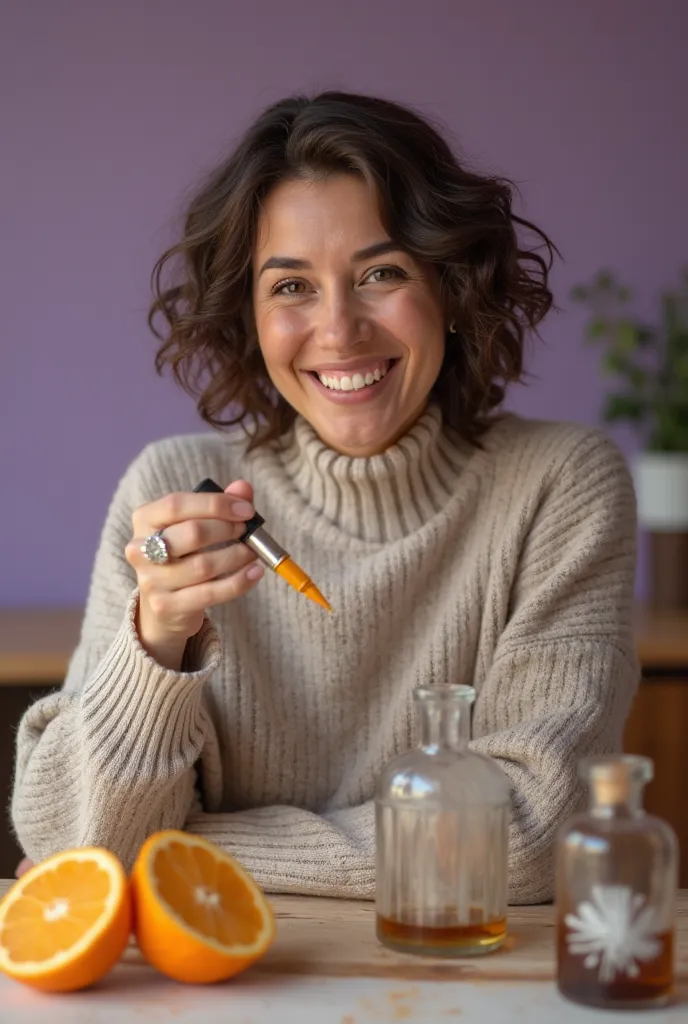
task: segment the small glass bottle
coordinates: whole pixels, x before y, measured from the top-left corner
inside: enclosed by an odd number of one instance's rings
[[[558,986],[561,993],[572,1001],[605,1008],[640,1008],[665,1004],[670,998],[673,983],[675,918],[678,863],[677,842],[673,830],[663,821],[645,814],[642,807],[643,786],[653,777],[653,762],[645,757],[611,756],[586,759],[580,763],[579,775],[590,787],[589,812],[573,816],[561,829],[558,836],[556,889]]]
[[[507,778],[494,759],[469,751],[471,709],[476,692],[469,686],[451,685],[417,688],[414,693],[420,732],[420,746],[392,760],[379,779],[376,802],[376,844],[377,852],[376,897],[377,936],[384,945],[400,951],[448,957],[484,953],[498,948],[506,937],[508,830],[510,810],[510,794]]]

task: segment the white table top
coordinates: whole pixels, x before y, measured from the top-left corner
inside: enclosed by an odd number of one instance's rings
[[[629,1021],[627,1013],[591,1010],[568,1003],[559,996],[554,985],[553,915],[551,907],[513,908],[506,949],[491,955],[457,961],[436,960],[395,954],[381,947],[374,936],[374,912],[372,904],[293,897],[272,897],[279,933],[274,947],[259,964],[226,984],[200,987],[186,986],[171,982],[143,963],[136,948],[128,950],[123,960],[98,986],[80,993],[50,996],[37,993],[0,975],[0,1019],[3,1024],[121,1024],[132,1021],[180,1024],[360,1024],[407,1022],[414,1024],[486,1024],[586,1024]],[[678,1001],[670,1008],[642,1013],[642,1024],[688,1021],[688,894],[682,892],[679,903]],[[0,894],[10,883],[0,881]]]

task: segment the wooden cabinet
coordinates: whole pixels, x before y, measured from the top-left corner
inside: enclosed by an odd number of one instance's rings
[[[11,877],[21,856],[10,826],[9,813],[14,765],[16,728],[23,713],[35,700],[61,685],[65,675],[69,657],[78,640],[82,613],[80,608],[62,609],[0,609],[0,802],[4,812],[0,820],[0,877]]]
[[[645,810],[670,822],[678,835],[681,853],[680,884],[682,888],[688,887],[688,774],[686,767],[688,716],[688,675],[683,677],[649,680],[640,687],[626,727],[624,743],[626,752],[646,755],[654,760],[654,779],[645,790]]]
[[[649,756],[654,762],[654,780],[646,787],[645,810],[670,822],[677,834],[681,851],[680,886],[688,887],[688,773],[686,769],[688,748],[685,737],[688,732],[688,612],[654,612],[639,608],[636,615],[636,642],[643,669],[643,678],[626,726],[624,741],[625,751]]]
[[[683,737],[688,730],[688,613],[656,613],[639,607],[636,617],[636,642],[643,669],[643,679],[626,727],[625,746],[626,751],[650,756],[655,763],[655,780],[647,787],[646,809],[667,819],[677,832],[682,849],[681,885],[688,888],[688,773],[686,769],[687,746]],[[49,689],[61,685],[70,654],[77,642],[81,616],[81,609],[9,610],[0,610],[0,800],[6,809],[10,799],[16,725],[26,707]],[[0,877],[10,877],[21,854],[12,837],[7,814],[0,824]]]

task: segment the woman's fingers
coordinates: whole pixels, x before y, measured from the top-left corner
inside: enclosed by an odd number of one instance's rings
[[[174,525],[188,520],[211,519],[225,521],[236,526],[235,537],[241,534],[240,524],[251,518],[254,512],[252,504],[244,498],[231,493],[173,492],[160,499],[142,506],[134,511],[132,521],[135,535],[146,537],[158,530],[165,530]]]
[[[142,594],[150,594],[152,590],[157,589],[172,592],[188,587],[194,587],[201,583],[214,580],[219,577],[239,572],[255,561],[256,555],[243,544],[235,543],[221,549],[210,551],[196,551],[161,566],[149,564],[139,572],[139,584]]]
[[[248,482],[244,480],[236,480],[229,484],[225,489],[225,494],[230,494],[234,498],[243,499],[253,504],[254,499],[254,494],[252,485]]]
[[[176,560],[217,544],[228,543],[239,539],[245,528],[245,522],[231,523],[224,520],[196,519],[174,524],[164,529],[163,536],[171,558]],[[146,537],[141,535],[131,538],[131,558],[127,557],[135,567],[143,566],[146,560],[141,550]]]
[[[264,574],[264,567],[253,558],[247,567],[224,576],[192,585],[188,585],[176,590],[156,590],[145,596],[147,606],[157,619],[171,622],[180,621],[195,614],[199,608],[204,609],[231,601],[248,592]]]
[[[178,559],[212,545],[239,539],[244,531],[246,522],[254,513],[252,502],[253,488],[246,481],[235,481],[225,493],[174,492],[136,509],[132,516],[134,537],[127,547],[126,558],[134,568],[142,567],[144,563],[141,548],[147,537],[158,531],[162,531],[171,558]]]

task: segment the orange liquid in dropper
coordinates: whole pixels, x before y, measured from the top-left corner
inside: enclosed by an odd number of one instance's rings
[[[309,577],[291,558],[286,558],[275,568],[275,572],[296,590],[330,612],[332,607]]]

